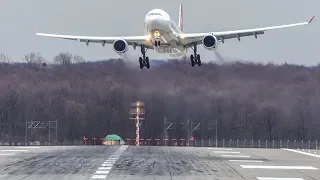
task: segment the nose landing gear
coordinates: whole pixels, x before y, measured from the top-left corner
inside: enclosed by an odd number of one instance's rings
[[[194,51],[194,55],[190,55],[191,63],[192,67],[196,64],[198,64],[198,66],[201,66],[201,59],[200,54],[197,54],[197,44],[194,44],[193,51]]]
[[[149,57],[146,57],[145,52],[146,54],[146,49],[143,44],[142,46],[141,44],[141,49],[142,57],[139,57],[140,70],[141,68],[142,70],[145,65],[148,69],[150,68]]]
[[[157,47],[158,46],[160,46],[160,41],[155,41],[154,43],[156,44],[153,44]]]

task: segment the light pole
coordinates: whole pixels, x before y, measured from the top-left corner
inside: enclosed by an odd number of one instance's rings
[[[217,140],[218,142],[218,127],[217,129],[218,122],[216,117],[216,148],[218,143]]]
[[[136,146],[139,146],[139,125],[140,120],[142,120],[145,118],[142,118],[139,116],[145,114],[145,110],[142,108],[140,107],[144,106],[144,102],[138,101],[134,103],[132,103],[133,108],[134,107],[136,108],[130,109],[130,114],[132,115],[136,115],[135,118],[131,118],[129,119],[133,119],[135,120],[136,128],[136,143],[135,141]]]

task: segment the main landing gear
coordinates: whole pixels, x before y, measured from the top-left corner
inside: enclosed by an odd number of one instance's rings
[[[144,45],[141,45],[141,49],[142,57],[139,57],[140,70],[141,68],[142,70],[145,65],[148,69],[150,68],[149,57],[146,57],[145,55],[146,51],[146,47],[145,49]]]
[[[197,54],[197,44],[194,44],[193,51],[194,51],[194,55],[190,55],[191,63],[192,67],[196,64],[198,64],[198,66],[201,66],[201,61],[200,54]]]

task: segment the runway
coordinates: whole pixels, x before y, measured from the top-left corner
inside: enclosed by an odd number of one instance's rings
[[[239,180],[243,179],[250,180],[303,180],[320,179],[320,152],[312,150],[259,149],[242,148],[238,149],[194,147],[170,147],[142,146],[138,147],[134,146],[76,146],[64,147],[60,146],[50,147],[46,146],[25,148],[21,147],[2,146],[0,149],[0,179],[13,180],[24,180],[57,179],[61,180],[70,179],[78,179],[82,180],[87,179],[128,180],[189,180],[193,179],[208,180]]]

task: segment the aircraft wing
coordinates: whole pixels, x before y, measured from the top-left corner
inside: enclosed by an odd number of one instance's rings
[[[236,38],[240,41],[241,36],[242,37],[249,36],[255,36],[256,39],[258,35],[263,34],[266,32],[265,31],[277,29],[292,27],[306,25],[310,24],[315,17],[314,15],[309,21],[305,22],[284,25],[274,26],[259,28],[251,29],[237,30],[227,31],[217,32],[199,33],[181,34],[182,44],[187,46],[190,45],[190,47],[193,43],[202,44],[202,41],[203,37],[210,34],[216,36],[217,40],[224,43],[225,38],[226,39],[231,39]]]
[[[127,41],[128,45],[136,46],[145,45],[145,47],[149,49],[153,49],[152,43],[153,42],[149,41],[150,36],[133,36],[113,37],[108,37],[88,36],[83,36],[67,35],[55,34],[41,33],[37,32],[34,28],[34,30],[37,36],[42,36],[56,38],[71,40],[79,41],[80,42],[84,42],[88,45],[90,43],[99,43],[103,45],[103,46],[106,44],[111,44],[116,40],[122,39],[126,41]]]

